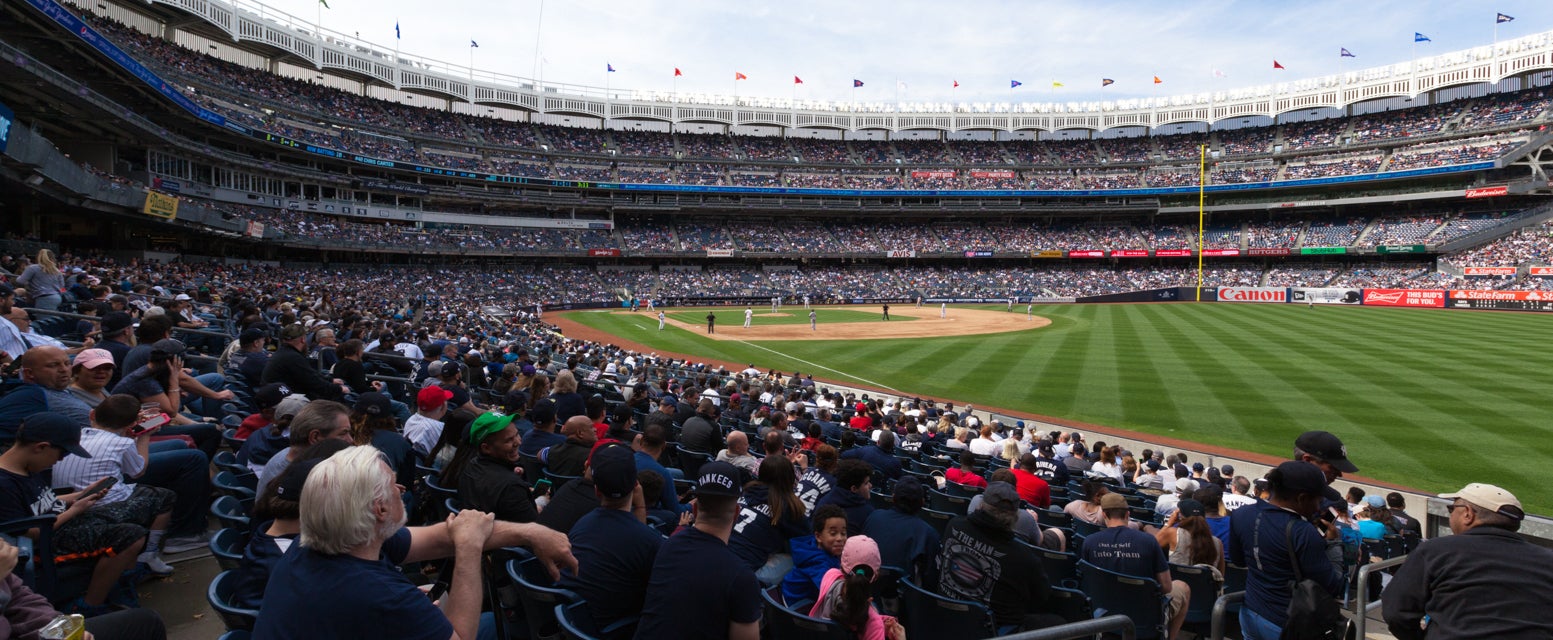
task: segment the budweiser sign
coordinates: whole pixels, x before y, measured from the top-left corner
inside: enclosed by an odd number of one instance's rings
[[[1133,258],[1148,257],[1148,250],[1113,250],[1111,253],[1111,257]]]
[[[622,254],[619,249],[611,248],[596,248],[588,250],[588,255],[592,257],[618,257]]]
[[[992,170],[990,171],[972,171],[971,176],[975,178],[1016,178],[1016,172],[1009,170]]]
[[[1465,267],[1463,270],[1465,276],[1491,276],[1514,275],[1517,273],[1517,267],[1509,266],[1477,266],[1475,267]]]
[[[1380,306],[1433,307],[1445,307],[1445,291],[1441,290],[1385,289],[1363,289],[1363,305]]]
[[[1489,187],[1473,188],[1465,190],[1465,197],[1469,199],[1486,197],[1503,196],[1508,194],[1508,187],[1504,185]]]
[[[1155,253],[1156,257],[1189,257],[1192,255],[1192,251],[1188,249],[1166,249],[1162,250],[1156,250]]]
[[[1450,295],[1451,299],[1474,300],[1499,300],[1538,301],[1553,300],[1553,292],[1484,290],[1451,290]]]
[[[1288,301],[1288,290],[1284,288],[1258,287],[1220,287],[1218,291],[1218,301],[1233,302],[1282,303]]]

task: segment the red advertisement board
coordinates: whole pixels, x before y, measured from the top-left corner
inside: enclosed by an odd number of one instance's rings
[[[1242,255],[1240,249],[1206,249],[1201,252],[1204,257],[1229,257]]]
[[[1444,308],[1446,292],[1442,290],[1389,289],[1363,289],[1363,304],[1375,306],[1434,307]]]
[[[1254,256],[1286,256],[1291,255],[1291,250],[1287,248],[1252,248],[1247,250],[1247,255]]]
[[[1156,257],[1188,257],[1192,256],[1192,251],[1188,249],[1168,249],[1164,250],[1156,250],[1155,253]]]
[[[912,171],[910,175],[914,178],[953,178],[957,174],[953,171]]]
[[[1111,253],[1111,257],[1133,258],[1148,257],[1148,250],[1113,250]]]
[[[989,171],[972,171],[971,176],[975,178],[1012,178],[1016,177],[1016,172],[1009,170],[993,170]]]
[[[1475,290],[1450,290],[1450,299],[1479,300],[1514,300],[1523,301],[1527,300],[1540,301],[1553,300],[1553,292],[1529,291],[1476,290]]]
[[[1486,276],[1515,275],[1517,272],[1517,267],[1511,266],[1470,266],[1463,269],[1465,276]]]
[[[1487,187],[1467,189],[1464,196],[1469,199],[1488,197],[1508,195],[1508,187],[1504,185]]]
[[[1553,276],[1553,267],[1543,266],[1539,267],[1535,266],[1529,268],[1529,275],[1544,277]]]
[[[1068,257],[1073,258],[1101,258],[1105,257],[1105,252],[1098,250],[1081,250],[1077,251],[1071,250],[1068,253]]]
[[[618,257],[622,254],[619,249],[607,248],[601,248],[597,249],[588,249],[588,255],[594,257]]]

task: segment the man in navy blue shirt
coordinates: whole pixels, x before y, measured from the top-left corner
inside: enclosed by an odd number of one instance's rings
[[[758,640],[762,605],[759,583],[754,573],[727,548],[739,511],[739,471],[729,463],[714,461],[701,466],[696,485],[695,521],[692,527],[679,533],[663,543],[654,563],[641,618],[635,638],[642,640],[672,639],[697,640]]]
[[[1122,495],[1108,492],[1099,500],[1107,528],[1085,539],[1080,559],[1097,567],[1129,576],[1155,579],[1160,586],[1162,596],[1168,598],[1167,610],[1169,639],[1176,638],[1183,623],[1190,598],[1190,589],[1184,582],[1172,580],[1167,559],[1160,544],[1153,536],[1131,528],[1129,507]]]
[[[392,472],[374,447],[359,446],[346,449],[318,464],[308,476],[300,497],[301,531],[298,541],[273,570],[253,636],[258,639],[371,637],[440,640],[477,637],[482,597],[480,566],[483,550],[515,545],[530,546],[555,578],[563,569],[575,572],[577,565],[565,536],[539,525],[497,522],[490,515],[467,509],[443,524],[405,529],[405,508]],[[440,609],[397,568],[400,564],[441,558],[455,556],[455,572]]]
[[[935,584],[929,577],[933,563],[939,552],[940,538],[938,532],[918,515],[924,504],[926,492],[916,477],[906,476],[895,482],[893,496],[894,508],[876,510],[867,518],[862,532],[878,543],[882,565],[902,569],[918,584]]]
[[[1269,499],[1242,507],[1230,513],[1231,531],[1228,551],[1230,562],[1248,567],[1245,602],[1240,615],[1244,639],[1249,640],[1277,640],[1285,623],[1296,562],[1303,577],[1314,580],[1335,598],[1343,592],[1344,576],[1327,557],[1327,546],[1342,544],[1335,526],[1328,526],[1326,536],[1306,520],[1317,513],[1328,487],[1326,477],[1319,466],[1303,461],[1287,461],[1268,473]]]
[[[632,495],[637,486],[636,466],[632,451],[623,446],[605,445],[592,456],[590,467],[594,490],[602,505],[585,515],[572,526],[568,535],[582,571],[578,574],[563,576],[562,586],[573,590],[589,604],[589,610],[600,629],[622,619],[636,616],[642,608],[649,579],[663,536],[632,515]]]
[[[893,454],[895,446],[895,433],[885,430],[879,433],[877,446],[862,446],[847,450],[840,455],[844,459],[859,459],[865,461],[874,469],[882,473],[888,478],[892,480],[899,478],[902,473],[900,462]]]
[[[639,471],[651,471],[663,477],[662,489],[657,496],[644,496],[648,503],[649,507],[677,513],[684,513],[690,511],[690,505],[680,505],[674,481],[678,470],[670,470],[658,462],[666,446],[666,428],[658,424],[648,423],[643,429],[643,433],[635,437],[633,444],[635,451],[635,461]]]

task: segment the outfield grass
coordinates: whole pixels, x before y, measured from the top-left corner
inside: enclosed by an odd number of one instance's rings
[[[697,326],[705,326],[707,312],[711,310],[716,312],[718,326],[743,326],[743,309],[735,307],[719,307],[714,309],[705,308],[667,312],[666,316],[675,320]],[[882,311],[864,311],[849,309],[817,308],[816,313],[816,321],[821,324],[867,322],[882,322]],[[809,322],[808,311],[798,307],[789,307],[780,311],[780,315],[762,317],[761,313],[770,313],[768,306],[753,309],[756,315],[752,319],[752,325],[805,325]],[[892,322],[907,322],[917,320],[915,317],[892,317]]]
[[[1055,305],[1036,308],[1054,324],[1042,330],[974,336],[900,340],[738,342],[712,340],[673,327],[660,333],[648,315],[574,313],[577,321],[663,350],[877,385],[907,392],[1072,419],[1279,456],[1288,455],[1298,432],[1319,427],[1341,435],[1363,475],[1431,491],[1453,490],[1473,481],[1494,482],[1516,492],[1533,512],[1553,514],[1553,493],[1541,489],[1541,464],[1553,462],[1553,428],[1548,373],[1553,370],[1553,317],[1535,314],[1322,306],[1206,304],[1142,304],[1134,305]]]

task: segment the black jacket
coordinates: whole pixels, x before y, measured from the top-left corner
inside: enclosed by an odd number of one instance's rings
[[[1464,533],[1425,541],[1411,554],[1383,593],[1383,615],[1392,634],[1400,640],[1420,640],[1426,637],[1419,624],[1426,614],[1430,619],[1427,640],[1447,640],[1471,638],[1493,638],[1500,640],[1553,638],[1553,618],[1547,615],[1553,608],[1553,551],[1534,545],[1512,531],[1479,526]]]
[[[261,384],[284,383],[295,393],[303,393],[311,399],[339,400],[342,395],[341,389],[321,373],[305,354],[286,344],[282,344],[272,356],[264,370]]]
[[[493,514],[497,520],[523,523],[534,522],[538,516],[538,511],[533,502],[529,485],[516,474],[511,463],[477,454],[464,468],[458,480],[458,500],[465,507]]]
[[[692,451],[714,454],[722,448],[722,441],[720,429],[716,425],[708,416],[699,413],[684,422],[679,438],[681,446]]]
[[[1042,564],[1034,552],[1028,547],[1015,541],[1013,531],[999,526],[986,512],[979,510],[950,521],[946,526],[938,560],[939,592],[949,597],[983,602],[988,605],[998,626],[1020,625],[1027,614],[1047,612],[1050,586]]]

